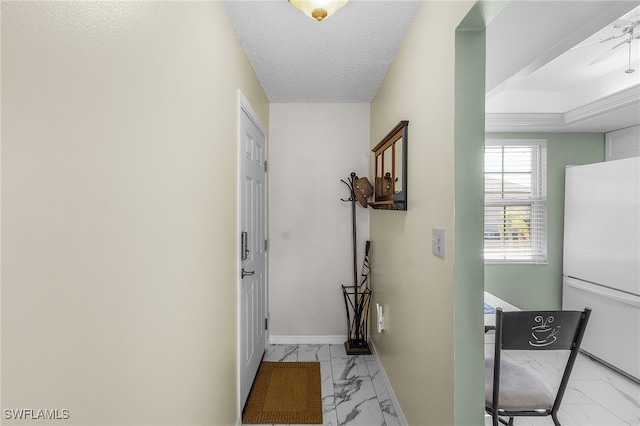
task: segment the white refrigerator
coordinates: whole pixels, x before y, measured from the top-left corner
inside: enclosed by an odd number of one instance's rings
[[[587,306],[593,310],[581,347],[582,351],[640,383],[640,167],[640,157],[625,159],[566,168],[564,228],[563,279],[563,309],[580,310]]]

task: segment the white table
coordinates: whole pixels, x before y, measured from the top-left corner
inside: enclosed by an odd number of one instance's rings
[[[520,309],[497,297],[485,291],[484,294],[484,302],[494,307],[495,308],[500,307],[504,311],[519,311]],[[495,314],[484,314],[484,326],[495,326]]]

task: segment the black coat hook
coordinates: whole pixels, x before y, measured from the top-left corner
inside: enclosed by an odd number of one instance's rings
[[[341,182],[345,184],[348,188],[350,192],[350,198],[346,199],[341,198],[340,200],[344,202],[351,202],[355,200],[354,189],[353,182],[356,176],[354,172],[352,172],[350,177],[349,182],[348,182],[341,178]]]

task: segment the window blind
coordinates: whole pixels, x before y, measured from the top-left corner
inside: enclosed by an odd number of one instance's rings
[[[546,140],[503,140],[488,140],[485,144],[485,170],[484,255],[486,263],[515,263],[519,262],[534,263],[546,263],[547,246],[546,216],[547,203],[546,184]]]

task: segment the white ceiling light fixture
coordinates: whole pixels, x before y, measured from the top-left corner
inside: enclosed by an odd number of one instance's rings
[[[292,5],[303,12],[306,15],[318,21],[321,21],[330,16],[347,3],[348,0],[288,0]]]

